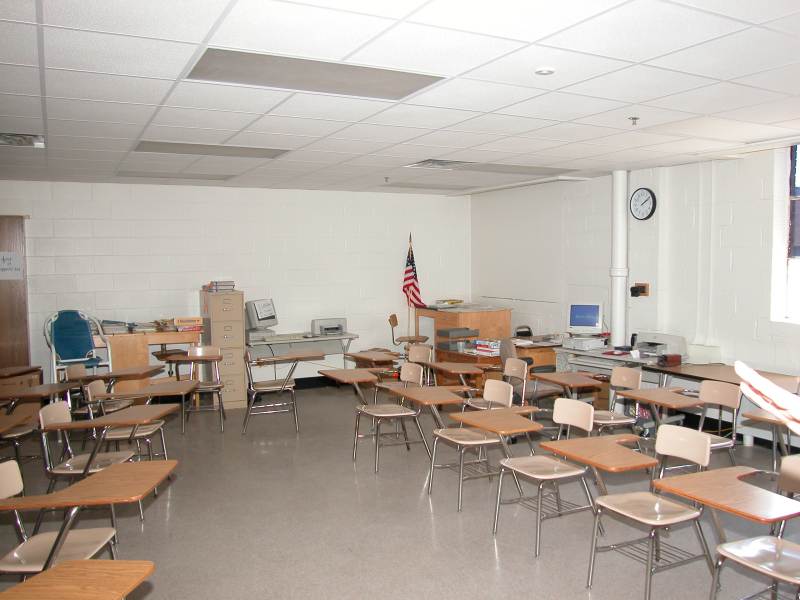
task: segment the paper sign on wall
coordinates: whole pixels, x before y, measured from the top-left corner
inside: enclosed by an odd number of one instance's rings
[[[0,251],[0,280],[21,280],[23,277],[21,256],[15,252]]]

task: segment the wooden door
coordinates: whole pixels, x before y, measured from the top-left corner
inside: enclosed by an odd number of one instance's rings
[[[24,216],[0,216],[0,308],[0,367],[28,365],[30,360],[25,248],[24,225]]]

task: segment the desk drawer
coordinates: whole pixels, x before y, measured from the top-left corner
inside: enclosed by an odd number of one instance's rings
[[[214,294],[208,294],[208,315],[212,321],[220,320],[225,321],[242,320],[244,312],[243,301],[243,294],[239,293],[223,294],[219,292]]]
[[[243,353],[244,343],[244,330],[242,321],[211,321],[211,344],[223,348],[232,348],[239,347]]]
[[[227,349],[223,348],[221,352],[223,358],[219,363],[219,368],[221,376],[234,373],[243,374],[245,370],[243,352],[242,348],[233,348]]]

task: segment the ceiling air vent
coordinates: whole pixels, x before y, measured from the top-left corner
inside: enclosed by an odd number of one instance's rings
[[[438,159],[427,159],[416,163],[406,165],[407,168],[435,169],[440,170],[452,170],[466,167],[472,163],[461,161],[454,161]]]
[[[45,148],[45,141],[44,136],[35,134],[0,133],[0,145],[24,147]]]

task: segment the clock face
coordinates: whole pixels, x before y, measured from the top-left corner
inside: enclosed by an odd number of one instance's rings
[[[647,188],[638,188],[631,196],[629,205],[631,214],[638,220],[645,220],[650,218],[654,213],[656,209],[656,198],[654,192]]]

